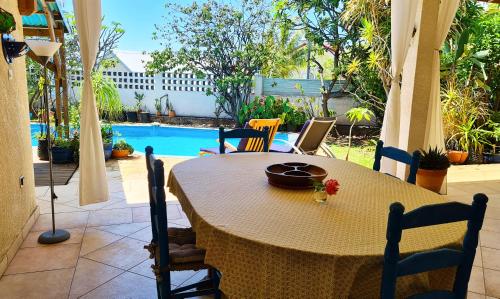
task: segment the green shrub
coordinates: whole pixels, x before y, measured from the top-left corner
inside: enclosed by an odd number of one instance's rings
[[[115,145],[114,143],[113,149],[116,150],[128,150],[131,155],[134,151],[134,148],[129,144],[124,140],[126,139],[120,139]]]

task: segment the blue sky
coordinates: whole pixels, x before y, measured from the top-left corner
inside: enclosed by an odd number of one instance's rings
[[[101,0],[102,12],[105,18],[104,23],[108,24],[114,21],[121,23],[123,28],[125,29],[125,33],[120,42],[118,49],[122,50],[139,51],[151,51],[156,49],[160,49],[159,41],[152,41],[152,34],[154,31],[154,25],[163,23],[163,16],[166,15],[165,3],[175,3],[183,5],[191,4],[194,0]],[[63,11],[73,12],[72,0],[59,0],[63,5]],[[237,0],[223,0],[221,1],[237,3]],[[204,2],[204,0],[199,0],[196,2]]]
[[[112,21],[120,22],[125,30],[125,33],[121,40],[118,48],[121,50],[144,51],[149,51],[160,48],[158,41],[153,41],[151,37],[154,30],[154,25],[162,23],[162,17],[165,13],[164,4],[168,1],[162,0],[101,0],[102,12],[105,17],[105,23],[109,24]],[[72,0],[63,0],[64,5],[63,10],[73,12],[72,4]],[[176,0],[167,2],[187,3],[191,3],[191,1]]]

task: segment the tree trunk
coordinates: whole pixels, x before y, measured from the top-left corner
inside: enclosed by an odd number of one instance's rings
[[[322,103],[323,117],[329,117],[328,102],[329,98],[330,100],[331,94],[329,93],[322,93]]]

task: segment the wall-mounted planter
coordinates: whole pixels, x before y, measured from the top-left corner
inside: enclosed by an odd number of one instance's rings
[[[0,33],[5,34],[9,34],[16,29],[16,23],[13,15],[10,13],[0,8]]]

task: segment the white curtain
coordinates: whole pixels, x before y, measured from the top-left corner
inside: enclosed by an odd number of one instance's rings
[[[457,10],[460,2],[459,0],[441,0],[439,7],[438,19],[434,44],[434,49],[432,67],[432,77],[431,96],[429,104],[424,145],[424,149],[428,149],[430,146],[445,149],[443,128],[441,106],[440,95],[440,58],[439,51],[445,40],[455,16]]]
[[[102,141],[100,127],[93,89],[91,81],[91,72],[95,62],[96,58],[101,27],[101,4],[100,0],[73,0],[73,4],[76,23],[79,39],[84,78],[81,100],[80,161],[80,190],[79,195],[80,201],[80,205],[84,205],[106,201],[108,200],[108,190]]]
[[[414,0],[400,0],[391,2],[391,72],[392,78],[391,87],[387,101],[381,133],[381,140],[384,141],[384,146],[391,146],[398,147],[399,143],[399,135],[401,107],[400,102],[401,91],[400,82],[400,78],[412,36],[415,24],[415,18],[418,2]],[[383,158],[381,164],[381,172],[388,173],[394,175],[396,174],[397,165],[395,161]]]

